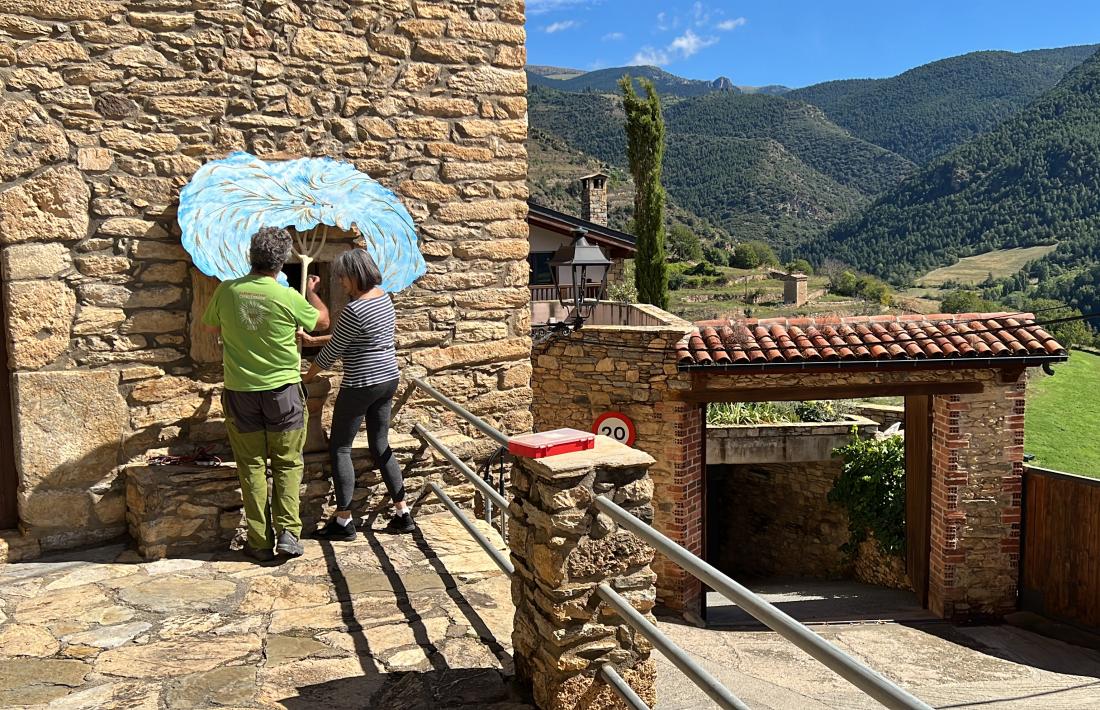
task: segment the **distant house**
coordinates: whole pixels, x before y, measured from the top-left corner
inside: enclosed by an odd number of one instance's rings
[[[636,252],[636,239],[633,235],[608,227],[607,175],[601,172],[581,177],[582,191],[581,213],[579,217],[546,207],[530,201],[527,221],[530,228],[530,252],[528,258],[531,271],[530,285],[533,302],[557,300],[549,265],[555,251],[562,246],[570,244],[578,228],[587,230],[586,238],[592,243],[599,245],[613,262],[607,282],[615,283],[623,278],[625,260],[633,258]]]

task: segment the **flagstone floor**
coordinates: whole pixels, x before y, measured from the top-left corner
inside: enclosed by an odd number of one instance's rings
[[[481,708],[507,710],[526,708],[511,685],[510,643],[513,611],[508,580],[448,513],[420,518],[418,533],[410,536],[372,534],[350,543],[325,543],[306,539],[304,557],[261,567],[234,551],[146,563],[120,545],[40,561],[0,566],[0,707],[171,709],[209,707],[266,708]]]

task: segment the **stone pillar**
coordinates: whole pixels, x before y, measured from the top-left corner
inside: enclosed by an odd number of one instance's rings
[[[704,548],[705,412],[701,405],[668,399],[654,405],[656,424],[660,431],[655,449],[651,449],[659,462],[653,471],[654,480],[661,491],[655,503],[655,527],[697,557],[704,558]],[[662,603],[672,609],[695,614],[701,613],[701,583],[673,561],[660,556],[653,563],[659,577],[658,595]]]
[[[512,474],[514,497],[510,505],[509,542],[516,571],[511,585],[516,610],[513,635],[514,656],[517,676],[531,685],[537,706],[545,710],[625,707],[597,673],[602,664],[611,663],[645,702],[655,703],[655,666],[648,642],[630,628],[595,594],[597,585],[606,582],[647,616],[655,604],[655,574],[650,568],[654,550],[593,507],[594,497],[603,494],[647,522],[651,519],[653,485],[647,470],[655,461],[648,454],[599,436],[593,450],[536,459],[518,459]]]
[[[961,620],[1003,615],[1015,611],[1019,570],[1025,381],[1014,383],[989,382],[982,393],[934,397],[933,410],[931,545],[929,584],[929,609],[942,617]]]

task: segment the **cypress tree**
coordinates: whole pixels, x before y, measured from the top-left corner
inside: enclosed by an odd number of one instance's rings
[[[665,146],[665,126],[659,97],[652,82],[642,77],[640,81],[645,93],[644,98],[637,95],[630,76],[625,76],[618,82],[622,90],[626,117],[627,153],[629,168],[635,183],[634,219],[637,248],[635,259],[635,279],[639,302],[668,309],[668,279],[665,249],[665,192],[661,183],[662,163]]]

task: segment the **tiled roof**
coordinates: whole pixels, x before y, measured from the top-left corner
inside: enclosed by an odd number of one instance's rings
[[[985,314],[915,315],[838,318],[781,318],[735,321],[703,321],[696,324],[698,329],[677,344],[677,361],[683,367],[723,365],[749,365],[820,362],[847,363],[975,358],[990,359],[1013,357],[1066,357],[1067,350],[1039,325],[1031,314],[989,313]]]

